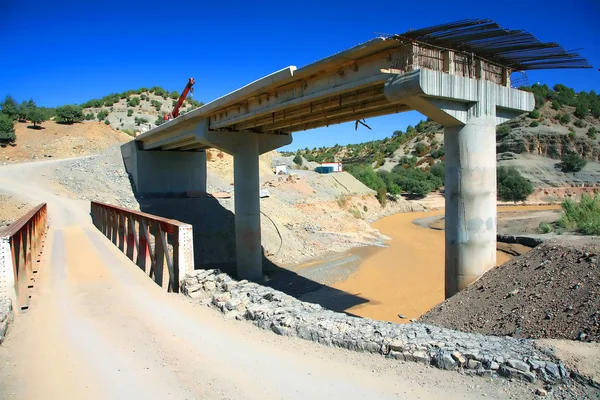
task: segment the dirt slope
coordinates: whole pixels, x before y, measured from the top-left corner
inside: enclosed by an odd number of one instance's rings
[[[561,338],[585,341],[600,341],[600,310],[598,306],[600,295],[600,243],[595,239],[581,237],[569,238],[564,237],[546,242],[524,255],[488,272],[474,284],[432,309],[418,320],[422,322],[434,324],[464,331],[529,338]]]
[[[15,131],[17,139],[16,146],[8,146],[0,148],[0,163],[15,163],[48,158],[67,158],[99,153],[111,146],[128,141],[132,138],[124,133],[113,129],[105,124],[97,122],[76,123],[71,125],[59,124],[52,121],[47,121],[41,124],[41,129],[31,129],[29,123],[15,123]]]

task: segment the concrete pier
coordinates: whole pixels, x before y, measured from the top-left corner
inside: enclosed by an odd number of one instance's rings
[[[254,140],[239,147],[234,154],[235,216],[236,244],[236,260],[238,279],[258,280],[262,279],[262,256],[261,237],[260,204],[259,160],[258,143]]]
[[[496,264],[496,161],[495,120],[493,116],[485,116],[471,120],[464,126],[445,127],[444,134],[446,171],[445,176],[445,208],[446,212],[445,245],[445,295],[449,297],[468,286]]]
[[[442,124],[444,128],[446,170],[445,175],[445,297],[450,297],[475,281],[496,263],[496,152],[495,125],[534,108],[534,102],[532,94],[487,81],[453,75],[431,70],[417,70],[389,78],[385,85],[385,95],[391,101],[405,104]]]

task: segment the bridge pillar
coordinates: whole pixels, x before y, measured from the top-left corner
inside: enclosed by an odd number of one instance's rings
[[[255,140],[238,147],[234,153],[235,220],[236,240],[236,260],[238,279],[258,280],[262,279],[262,259],[261,236],[260,205],[259,159],[258,144]]]
[[[475,281],[496,263],[496,152],[495,125],[534,108],[534,100],[532,94],[487,81],[467,78],[432,70],[417,70],[404,74],[390,77],[385,85],[385,95],[391,101],[405,104],[442,124],[444,128],[446,170],[445,176],[445,297],[450,297]]]
[[[263,134],[245,131],[240,132],[222,131],[217,131],[210,129],[208,119],[199,123],[196,135],[198,141],[219,149],[234,156],[234,190],[236,241],[236,265],[238,278],[256,281],[262,279],[263,275],[261,236],[260,200],[259,161],[259,155],[292,143],[292,134]]]

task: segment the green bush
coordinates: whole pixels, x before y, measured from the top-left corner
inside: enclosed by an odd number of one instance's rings
[[[141,94],[140,97],[141,100],[146,100],[146,96],[147,97],[145,94]]]
[[[559,110],[561,109],[561,105],[557,100],[553,100],[551,104],[551,108],[558,111]]]
[[[443,182],[445,181],[445,163],[443,162],[438,162],[431,167],[430,172],[432,174],[440,178],[442,183]]]
[[[586,165],[587,161],[578,154],[573,152],[568,153],[564,154],[559,165],[563,172],[577,172],[582,170]]]
[[[172,91],[170,95],[171,99],[173,99],[177,100],[180,96],[180,94],[176,91]]]
[[[91,120],[95,119],[95,115],[93,113],[89,113],[85,115],[85,120]]]
[[[503,137],[507,135],[511,132],[511,127],[507,124],[502,124],[497,127],[496,132],[499,137]]]
[[[129,135],[130,136],[135,137],[135,134],[133,130],[129,129],[122,129],[122,133],[123,132]]]
[[[535,127],[539,126],[539,122],[537,121],[532,121],[529,126],[531,127]]]
[[[580,101],[576,107],[574,114],[577,118],[583,119],[589,115],[589,105],[586,103]]]
[[[134,110],[130,109],[128,109],[127,114],[128,117],[132,116],[134,112]]]
[[[583,120],[579,119],[574,122],[574,126],[578,127],[579,128],[585,128],[587,126],[585,122]]]
[[[497,167],[497,184],[498,198],[504,201],[524,201],[533,191],[533,185],[526,179],[513,167]]]
[[[1,113],[8,116],[8,117],[12,119],[16,119],[17,117],[17,109],[18,107],[16,101],[10,96],[6,96],[4,102],[0,103]]]
[[[547,222],[541,222],[539,225],[538,230],[540,233],[544,233],[544,234],[552,232],[554,229],[553,225]]]
[[[151,103],[152,106],[156,108],[157,111],[160,111],[162,104],[162,103],[156,100],[152,100]]]
[[[563,213],[557,224],[565,229],[574,229],[586,235],[600,235],[600,198],[597,193],[593,197],[584,193],[579,202],[574,201],[570,199],[566,199],[562,204]]]
[[[57,122],[60,122],[70,124],[83,120],[83,112],[81,107],[73,105],[66,105],[62,106],[56,108]]]
[[[536,108],[529,113],[529,117],[533,119],[538,119],[540,115],[538,110]]]
[[[109,114],[110,113],[106,110],[100,110],[102,111],[98,112],[97,117],[98,121],[103,121]]]
[[[576,134],[575,131],[571,130],[569,130],[568,137],[573,140],[576,138]]]
[[[571,117],[570,114],[566,113],[565,113],[560,116],[560,122],[563,124],[567,124],[571,121]]]
[[[301,166],[302,166],[303,163],[303,159],[300,153],[298,152],[293,159],[293,161],[296,165]]]
[[[596,118],[600,118],[600,101],[599,99],[596,103],[592,104],[591,109],[591,114]]]
[[[141,100],[140,97],[136,97],[138,96],[131,98],[128,103],[128,106],[131,107],[135,107],[139,105]]]
[[[590,139],[595,140],[596,138],[597,131],[595,127],[590,127],[587,132],[587,135]]]
[[[382,185],[377,188],[377,197],[379,202],[382,207],[385,207],[387,203],[387,193],[386,186],[384,185]]]
[[[145,124],[149,122],[147,118],[141,117],[135,117],[134,120],[135,124],[139,126],[141,124]]]
[[[108,119],[105,119],[104,121],[105,125],[110,125],[110,123]]]
[[[14,122],[10,115],[3,112],[0,115],[0,143],[11,143],[15,141],[16,137],[14,129]],[[4,112],[4,107],[3,110]]]
[[[413,156],[409,156],[405,155],[406,156],[402,156],[399,160],[399,165],[405,165],[409,167],[415,167],[417,162],[417,158]]]
[[[445,152],[443,147],[440,147],[440,148],[433,150],[429,153],[431,157],[435,159],[440,158],[445,155]]]
[[[418,142],[415,147],[415,152],[418,156],[422,156],[426,154],[428,148],[427,144],[421,141],[422,142]]]

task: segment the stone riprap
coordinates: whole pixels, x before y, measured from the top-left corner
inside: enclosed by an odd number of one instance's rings
[[[350,350],[381,354],[388,358],[425,363],[446,370],[460,370],[464,373],[490,377],[498,375],[533,382],[540,379],[546,382],[555,382],[568,377],[569,373],[560,361],[538,350],[532,340],[490,336],[461,332],[426,324],[412,323],[404,325],[354,317],[328,310],[317,304],[304,302],[271,288],[247,281],[236,281],[226,274],[218,270],[198,270],[187,276],[183,284],[183,292],[191,298],[221,311],[226,317],[241,320],[250,320],[257,326],[284,336],[293,336],[325,345],[338,347]]]
[[[0,345],[3,342],[9,325],[13,319],[13,314],[12,303],[10,299],[6,297],[0,297]]]

